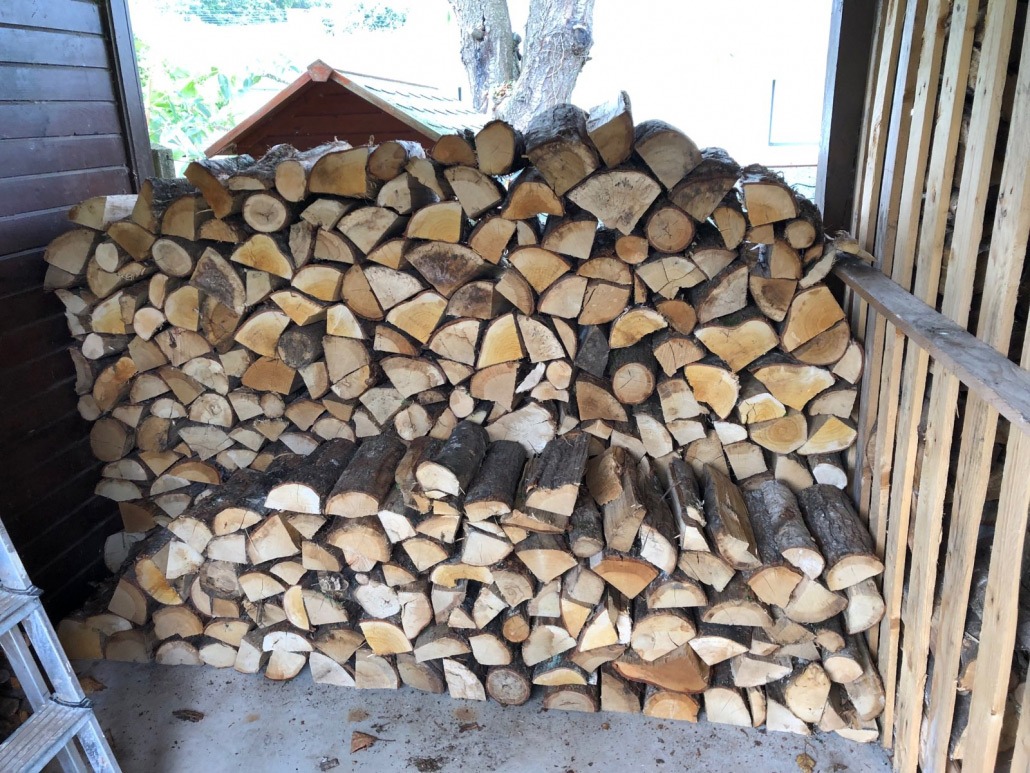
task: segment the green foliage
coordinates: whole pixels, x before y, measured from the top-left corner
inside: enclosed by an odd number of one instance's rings
[[[294,8],[304,8],[323,7],[327,5],[328,0],[188,0],[185,15],[196,18],[207,23],[219,25],[282,22],[286,20],[286,10]]]
[[[351,13],[353,21],[348,25],[348,29],[363,29],[377,31],[382,30],[397,29],[406,23],[406,14],[402,11],[398,11],[386,4],[377,2],[367,4],[360,1]]]
[[[235,126],[239,119],[233,108],[237,99],[256,85],[266,76],[250,73],[241,78],[224,74],[213,68],[203,73],[195,73],[165,61],[152,61],[148,47],[136,39],[144,103],[147,115],[151,143],[170,148],[179,173],[191,159],[202,157],[206,145]]]

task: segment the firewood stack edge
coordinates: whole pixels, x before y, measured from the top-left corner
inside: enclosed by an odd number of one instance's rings
[[[119,502],[127,532],[146,532],[103,597],[59,626],[71,655],[223,667],[289,680],[308,665],[315,682],[361,688],[410,687],[520,705],[538,684],[548,709],[627,711],[694,721],[702,710],[709,721],[809,734],[813,727],[860,741],[874,740],[885,697],[863,637],[884,613],[875,578],[884,568],[843,489],[862,352],[824,279],[844,241],[826,241],[818,210],[763,167],[740,167],[720,148],[699,149],[684,133],[658,120],[634,126],[626,94],[589,112],[565,104],[537,117],[523,135],[502,122],[439,140],[429,152],[407,141],[355,148],[339,142],[302,152],[279,145],[263,156],[192,162],[184,180],[149,180],[138,196],[92,198],[70,211],[77,226],[47,248],[47,282],[67,308],[82,416],[92,422],[91,447],[106,466],[96,492]]]

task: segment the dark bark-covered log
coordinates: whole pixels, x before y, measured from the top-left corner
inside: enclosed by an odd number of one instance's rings
[[[334,487],[326,503],[326,514],[355,518],[377,514],[393,482],[395,471],[405,452],[405,446],[396,436],[384,434],[369,439],[359,447]]]
[[[600,160],[587,134],[586,112],[569,104],[561,104],[537,114],[529,124],[525,132],[526,155],[560,197],[600,167]]]
[[[719,624],[704,621],[703,616],[699,619],[696,636],[690,641],[690,645],[702,660],[711,667],[729,660],[748,651],[750,647],[750,637],[746,629],[740,626]]]
[[[589,558],[604,549],[603,527],[601,515],[592,499],[585,491],[581,491],[570,519],[569,538],[570,548],[574,556],[581,558]]]
[[[323,339],[325,331],[323,326],[318,324],[303,326],[293,326],[284,331],[280,336],[276,346],[276,355],[289,367],[299,370],[321,358],[323,354]]]
[[[561,515],[571,516],[574,510],[585,471],[590,436],[582,432],[573,432],[556,437],[548,443],[541,454],[528,469],[522,482],[527,506]]]
[[[825,561],[803,518],[797,501],[789,488],[778,480],[764,482],[748,492],[748,505],[755,514],[753,520],[762,519],[762,530],[771,532],[776,548],[786,561],[799,569],[810,579],[817,579],[822,573]]]
[[[579,344],[575,359],[575,365],[598,378],[602,378],[605,374],[608,363],[610,351],[608,338],[603,329],[596,325],[585,325],[580,328],[579,335]]]
[[[742,692],[733,682],[733,676],[729,664],[721,664],[712,669],[710,686],[704,691],[704,703],[706,719],[711,722],[749,728],[752,721],[751,714]]]
[[[747,583],[761,600],[767,603],[782,607],[787,605],[794,590],[802,578],[802,572],[788,562],[783,555],[778,537],[780,533],[776,528],[777,520],[771,516],[763,491],[774,491],[781,496],[790,494],[785,488],[777,489],[779,485],[774,481],[770,481],[755,489],[746,490],[744,495],[751,518],[752,525],[763,566],[746,572]]]
[[[486,453],[488,440],[486,432],[481,425],[465,420],[458,423],[448,438],[430,460],[424,461],[416,469],[416,478],[429,497],[436,498],[447,496],[458,496],[465,492],[479,468]]]
[[[516,491],[526,460],[526,452],[521,444],[513,441],[499,440],[490,444],[480,467],[472,481],[465,498],[465,512],[470,521],[480,521],[495,515],[502,515],[511,511],[515,503]]]
[[[645,459],[638,467],[637,483],[641,501],[645,511],[645,516],[639,527],[639,555],[668,575],[675,570],[679,552],[678,544],[680,532],[672,513],[662,496],[661,483],[651,470]]]
[[[883,563],[876,557],[871,535],[859,519],[847,494],[834,486],[819,484],[800,492],[799,499],[806,522],[818,541],[826,560],[826,582],[829,590],[840,590],[882,573],[884,569]]]
[[[351,440],[335,439],[324,444],[299,464],[271,482],[264,504],[267,509],[314,514],[322,514],[325,500],[354,454],[355,446]]]

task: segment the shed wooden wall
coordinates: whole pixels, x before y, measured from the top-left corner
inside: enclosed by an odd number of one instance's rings
[[[387,140],[412,140],[430,148],[434,140],[419,133],[395,117],[366,101],[334,82],[315,82],[284,103],[236,140],[236,152],[259,156],[276,144],[288,143],[302,150],[336,139],[344,140],[356,146],[366,144],[373,135],[377,143]]]
[[[0,407],[0,514],[37,585],[42,586],[49,609],[58,614],[82,600],[89,591],[87,581],[100,577],[103,539],[118,528],[117,510],[110,501],[92,495],[101,468],[90,453],[87,424],[77,415],[72,366],[66,350],[70,343],[61,304],[43,289],[42,247],[68,227],[67,207],[93,195],[134,192],[139,178],[150,173],[149,152],[125,0],[20,0],[0,3]]]

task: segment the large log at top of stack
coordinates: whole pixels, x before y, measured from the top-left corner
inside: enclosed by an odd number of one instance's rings
[[[264,156],[193,162],[182,181],[149,180],[138,197],[97,197],[72,209],[73,229],[49,245],[46,281],[66,307],[81,415],[93,423],[90,448],[106,464],[96,491],[119,501],[127,531],[155,529],[126,564],[105,614],[69,618],[61,634],[83,652],[220,666],[286,680],[308,665],[318,682],[361,688],[411,687],[518,705],[540,688],[550,709],[631,711],[694,721],[702,708],[711,720],[808,733],[810,724],[865,739],[883,692],[858,635],[884,614],[875,579],[884,568],[842,490],[862,353],[833,294],[822,282],[834,260],[816,209],[767,168],[741,167],[720,148],[700,149],[680,130],[656,119],[634,126],[628,96],[587,111],[563,104],[535,118],[524,135],[498,120],[473,133],[442,137],[432,149],[394,140],[363,148],[335,142],[305,152],[279,145]]]

